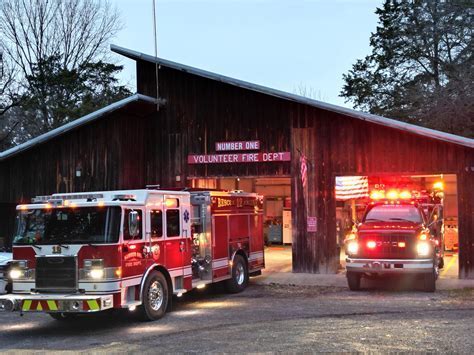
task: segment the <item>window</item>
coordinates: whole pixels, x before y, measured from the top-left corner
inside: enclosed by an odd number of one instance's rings
[[[79,244],[92,243],[96,244],[105,243],[116,243],[118,240],[121,215],[121,209],[118,207],[83,207],[79,208],[71,208],[51,209],[47,210],[41,209],[34,209],[26,211],[20,211],[17,220],[17,226],[14,238],[13,243],[17,245],[34,244],[53,244],[57,243],[74,244]]]
[[[365,217],[364,222],[388,222],[397,221],[419,223],[423,222],[422,216],[418,208],[412,205],[377,205],[370,209],[367,213]]]
[[[136,210],[127,209],[126,211],[125,209],[124,220],[124,228],[123,232],[124,236],[124,240],[137,240],[142,239],[142,211],[138,209]],[[138,214],[138,223],[139,221],[138,227],[139,233],[138,235],[134,237],[130,236],[129,231],[129,215],[131,211],[136,211]]]
[[[175,237],[180,235],[180,213],[179,209],[171,209],[166,211],[167,231],[167,237]]]
[[[163,214],[161,210],[153,210],[150,213],[151,238],[161,238],[163,235]]]

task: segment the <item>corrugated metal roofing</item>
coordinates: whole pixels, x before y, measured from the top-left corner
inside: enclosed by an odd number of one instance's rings
[[[0,153],[0,161],[10,157],[33,147],[72,130],[102,117],[107,114],[120,109],[132,103],[132,102],[141,101],[153,104],[157,103],[157,99],[141,94],[134,94],[134,95],[114,103],[64,125],[59,127],[19,145]]]
[[[170,68],[228,84],[273,96],[319,108],[325,110],[334,112],[365,121],[393,128],[431,138],[474,148],[474,140],[460,136],[426,128],[396,120],[383,117],[350,109],[289,93],[225,76],[160,58],[149,55],[115,45],[111,45],[111,50],[126,57],[136,60],[142,60],[152,62]]]

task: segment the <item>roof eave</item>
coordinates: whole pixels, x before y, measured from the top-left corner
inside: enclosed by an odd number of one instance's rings
[[[0,153],[0,162],[6,159],[32,148],[49,140],[64,134],[79,127],[97,119],[112,112],[122,108],[133,102],[142,101],[152,104],[157,104],[157,99],[141,94],[135,94],[122,100],[118,101],[100,109],[66,124],[41,135],[21,144]]]
[[[142,60],[156,63],[177,70],[186,72],[213,80],[258,92],[288,100],[325,110],[338,113],[365,121],[404,131],[415,134],[434,139],[465,146],[470,148],[474,148],[474,139],[464,137],[419,126],[388,118],[381,116],[370,114],[312,99],[256,84],[214,73],[149,55],[122,47],[112,44],[110,49],[114,52],[134,60]]]

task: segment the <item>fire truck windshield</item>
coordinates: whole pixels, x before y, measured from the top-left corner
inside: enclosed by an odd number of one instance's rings
[[[418,224],[423,223],[423,218],[418,208],[412,205],[395,205],[392,204],[388,205],[376,205],[369,210],[366,215],[363,222],[397,222],[401,221],[417,223]]]
[[[17,217],[17,225],[13,239],[13,244],[18,245],[31,245],[64,244],[88,244],[113,243],[118,241],[119,235],[121,216],[121,207],[82,207],[84,208],[38,209],[20,211]]]

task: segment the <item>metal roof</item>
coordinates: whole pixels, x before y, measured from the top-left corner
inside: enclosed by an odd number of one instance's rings
[[[472,139],[427,128],[372,114],[362,112],[312,99],[259,85],[214,73],[149,55],[115,45],[111,45],[112,51],[135,60],[142,60],[155,63],[170,68],[213,80],[254,91],[311,106],[321,109],[334,112],[365,121],[404,131],[439,140],[474,148],[474,139]]]
[[[0,161],[10,157],[56,137],[66,133],[76,128],[98,119],[112,112],[120,109],[136,101],[141,101],[152,104],[156,104],[157,100],[154,98],[140,94],[135,94],[131,96],[107,106],[71,122],[59,127],[19,145],[0,153]]]

